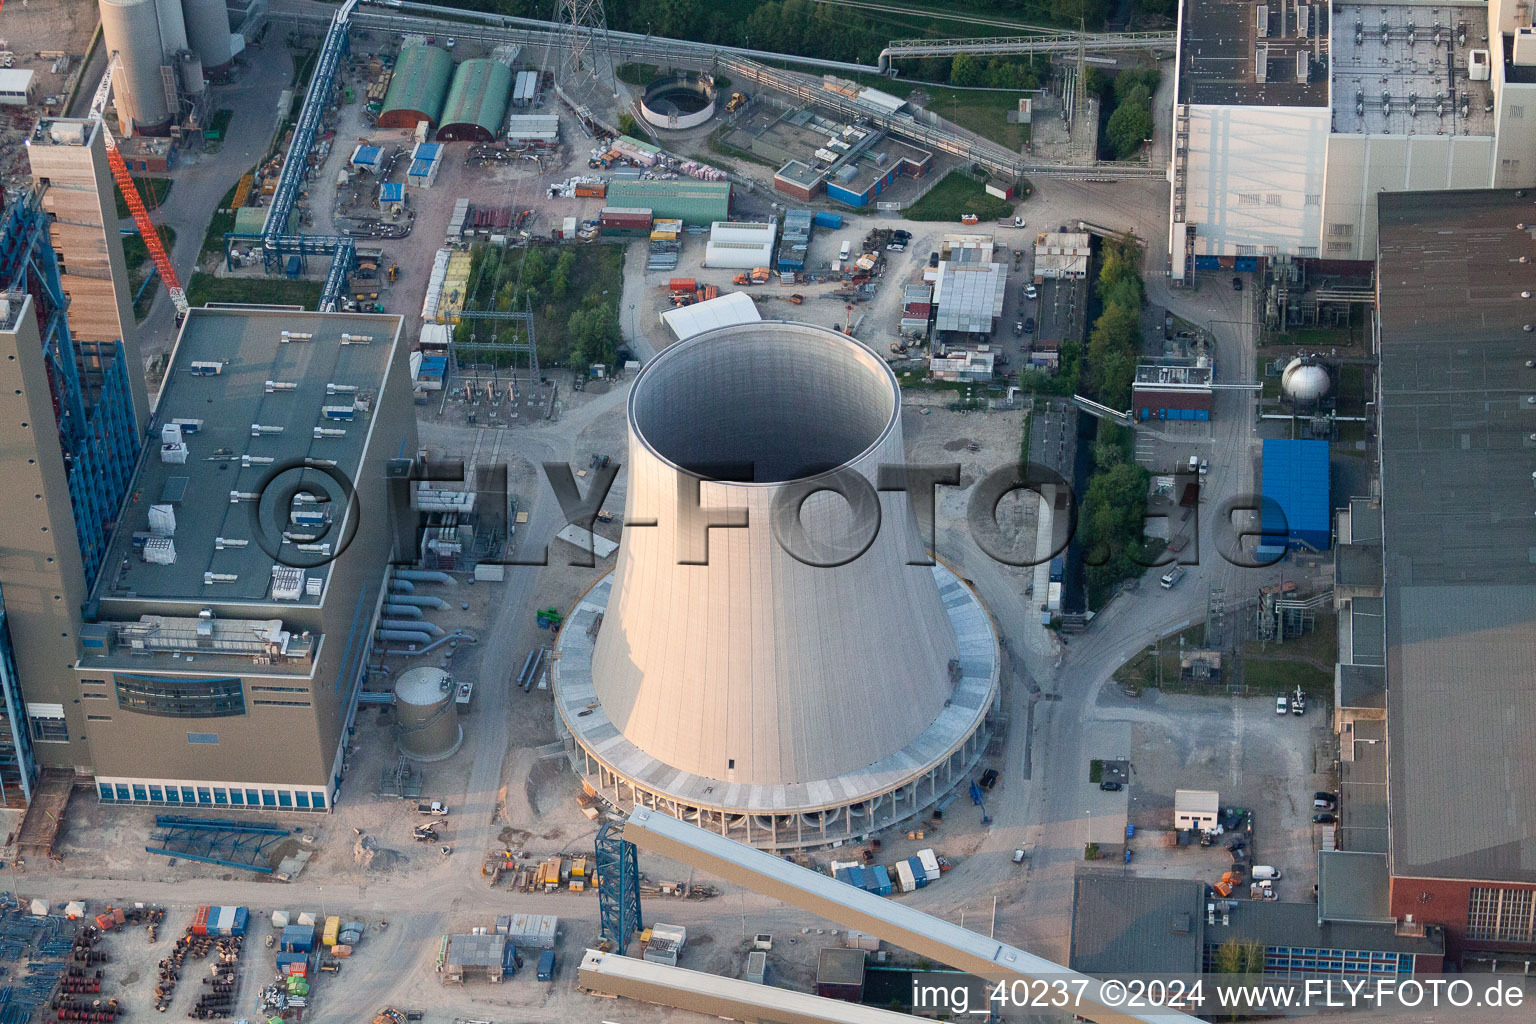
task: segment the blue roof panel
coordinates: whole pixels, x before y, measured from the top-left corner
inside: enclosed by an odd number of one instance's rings
[[[1331,528],[1328,443],[1324,441],[1268,439],[1263,442],[1262,495],[1275,502],[1283,513],[1289,547],[1305,546],[1324,551],[1330,546]],[[1280,532],[1280,525],[1272,514],[1264,517],[1264,531]]]

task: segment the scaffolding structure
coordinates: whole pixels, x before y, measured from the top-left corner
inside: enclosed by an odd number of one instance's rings
[[[638,858],[636,846],[622,837],[622,824],[607,822],[602,825],[596,837],[594,862],[600,905],[600,933],[604,940],[612,944],[613,951],[624,955],[633,936],[641,928]]]

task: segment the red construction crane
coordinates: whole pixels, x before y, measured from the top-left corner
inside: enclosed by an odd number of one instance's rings
[[[176,323],[181,323],[189,308],[184,289],[164,247],[157,227],[152,221],[113,136],[107,127],[103,113],[107,101],[111,93],[113,76],[120,63],[119,54],[113,51],[106,71],[93,99],[89,115],[100,123],[108,161],[112,174],[138,228],[140,236],[176,310]]]

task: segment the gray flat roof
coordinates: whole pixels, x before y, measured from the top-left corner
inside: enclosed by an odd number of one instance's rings
[[[1536,446],[1536,383],[1525,362],[1536,356],[1536,336],[1523,330],[1533,319],[1536,261],[1531,199],[1513,191],[1380,194],[1379,219],[1381,446],[1391,795],[1391,848],[1393,875],[1536,882],[1536,689],[1530,682],[1536,659],[1536,548],[1532,542],[1532,451]]]
[[[1346,734],[1344,741],[1350,743],[1353,759],[1341,761],[1341,783],[1338,836],[1339,848],[1351,851],[1386,854],[1388,850],[1388,806],[1386,722],[1378,720],[1355,720],[1351,734]]]
[[[1221,925],[1219,916],[1215,925],[1206,928],[1206,944],[1218,946],[1230,941],[1253,941],[1266,946],[1290,946],[1382,952],[1440,954],[1444,951],[1443,933],[1436,930],[1422,937],[1397,934],[1392,924],[1318,922],[1316,904],[1299,902],[1231,900],[1227,925]]]
[[[1382,534],[1382,518],[1380,505],[1377,499],[1361,497],[1350,498],[1349,506],[1350,514],[1350,543],[1380,543]]]
[[[1338,666],[1340,686],[1340,706],[1350,708],[1385,708],[1385,671],[1383,666],[1348,664]]]
[[[1379,588],[1382,584],[1382,556],[1379,544],[1357,543],[1338,546],[1335,556],[1336,580],[1340,586]]]
[[[244,310],[193,309],[182,328],[152,422],[150,440],[141,459],[95,594],[101,599],[268,602],[274,560],[255,540],[251,519],[254,501],[231,501],[231,492],[254,493],[277,466],[289,460],[331,460],[351,481],[358,477],[372,426],[371,412],[356,411],[350,421],[326,419],[324,407],[352,407],[355,398],[379,396],[403,321],[399,316]],[[134,534],[149,532],[149,506],[164,503],[174,506],[174,564],[144,562],[133,544]],[[347,496],[321,468],[307,468],[282,475],[280,486],[301,482],[329,494],[337,511],[328,541],[340,536]],[[184,436],[190,454],[182,465],[161,461],[161,427],[177,420],[199,421],[196,431]],[[321,556],[283,544],[284,557],[295,562]],[[263,520],[274,534],[273,489],[262,506]],[[222,372],[202,376],[193,372],[193,363],[218,364]],[[321,596],[306,596],[277,605],[320,604]],[[314,335],[310,340],[281,341],[282,331]],[[341,344],[342,334],[373,338],[370,343]],[[283,429],[253,437],[253,424]],[[356,393],[327,394],[332,384],[356,389]],[[329,568],[306,569],[309,578],[326,578]],[[314,437],[315,428],[345,431],[341,435]],[[205,583],[205,572],[235,579]],[[219,548],[216,538],[250,543]],[[293,388],[267,391],[268,381]]]
[[[1205,926],[1204,912],[1205,884],[1199,880],[1142,877],[1084,873],[1075,878],[1069,967],[1089,974],[1155,973],[1201,973]]]
[[[1335,4],[1331,55],[1333,74],[1333,130],[1339,134],[1492,136],[1494,132],[1491,81],[1472,81],[1467,72],[1470,50],[1486,48],[1487,4],[1437,4],[1426,12],[1424,3],[1364,4]],[[1467,25],[1466,45],[1458,45],[1456,26]],[[1420,97],[1416,112],[1409,101],[1412,96]],[[1439,44],[1434,41],[1436,25],[1442,29]],[[1456,67],[1454,75],[1448,75],[1447,59]],[[1447,99],[1443,110],[1437,109],[1439,96]],[[1465,117],[1460,106],[1463,99],[1468,100]],[[1409,25],[1414,27],[1413,42],[1410,46]],[[1390,96],[1390,103],[1382,103],[1383,94]]]
[[[490,934],[450,934],[447,955],[447,964],[467,967],[501,967],[507,939],[505,934],[494,933]]]
[[[1352,640],[1353,663],[1357,665],[1372,665],[1379,666],[1385,664],[1385,646],[1384,599],[1375,597],[1358,597],[1351,600],[1349,617]]]
[[[1327,4],[1311,4],[1314,22],[1307,39],[1296,38],[1294,5],[1270,5],[1268,36],[1260,37],[1256,19],[1256,5],[1249,0],[1190,0],[1182,5],[1178,61],[1178,101],[1204,105],[1319,107],[1328,105],[1328,46],[1323,42],[1321,58],[1313,57],[1308,82],[1297,81],[1296,53],[1304,49],[1309,55],[1315,53],[1313,35],[1326,32]],[[1260,83],[1256,71],[1259,46],[1267,47],[1266,80]],[[1287,28],[1281,30],[1281,10],[1288,11]]]
[[[1388,923],[1394,920],[1390,912],[1388,864],[1385,854],[1335,850],[1321,850],[1318,855],[1319,881],[1318,918],[1324,923]]]
[[[937,330],[973,333],[990,333],[995,319],[1000,316],[1004,303],[1007,279],[1007,269],[999,263],[975,264],[944,261],[940,265],[934,293],[934,302],[937,306],[935,325]]]
[[[820,950],[818,957],[817,984],[854,985],[862,985],[864,979],[866,963],[865,951],[859,948],[825,947]]]

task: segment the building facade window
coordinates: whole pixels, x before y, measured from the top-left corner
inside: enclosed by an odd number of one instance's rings
[[[189,744],[217,744],[219,740],[217,733],[193,733],[189,732],[187,735]]]
[[[203,718],[236,716],[246,714],[242,685],[240,678],[186,679],[133,675],[118,673],[114,678],[119,709],[161,717]]]
[[[262,706],[291,707],[310,707],[311,703],[307,701],[281,700],[270,699],[254,699],[252,704]]]
[[[28,714],[31,725],[32,739],[37,742],[44,742],[67,743],[69,740],[67,724],[63,717],[40,716],[36,712]]]
[[[112,721],[112,717],[107,715],[87,715],[86,717],[88,721],[93,721],[108,722]]]
[[[1467,938],[1475,940],[1517,943],[1530,943],[1536,940],[1536,891],[1487,887],[1473,887],[1470,892],[1467,925]]]
[[[309,687],[267,686],[269,685],[251,685],[248,689],[252,692],[297,693],[309,693]]]

